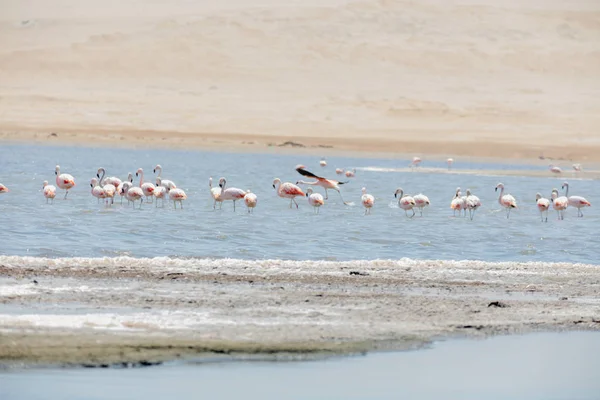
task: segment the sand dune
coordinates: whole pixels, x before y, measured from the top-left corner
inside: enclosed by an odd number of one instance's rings
[[[241,145],[244,140],[258,146],[291,139],[349,150],[421,152],[435,154],[534,157],[540,154],[584,160],[600,160],[600,5],[596,0],[462,1],[429,0],[417,1],[366,0],[278,1],[231,0],[226,2],[152,1],[89,1],[0,0],[0,138],[12,140],[64,141],[179,146]]]

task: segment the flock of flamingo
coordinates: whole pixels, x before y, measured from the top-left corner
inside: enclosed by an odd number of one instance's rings
[[[187,199],[186,193],[170,180],[162,179],[162,166],[156,165],[152,171],[157,175],[155,179],[156,184],[144,181],[144,171],[140,167],[134,175],[140,179],[137,187],[133,182],[133,174],[129,173],[125,181],[113,176],[107,177],[105,168],[99,168],[94,178],[90,180],[91,194],[99,200],[103,200],[110,205],[114,204],[114,196],[121,196],[121,204],[124,198],[135,207],[135,202],[140,200],[140,209],[144,201],[154,202],[156,207],[160,198],[162,207],[167,196],[173,203],[175,209],[178,203],[183,209],[183,201]],[[328,190],[337,191],[343,203],[349,205],[343,198],[339,186],[348,183],[319,176],[307,170],[305,166],[299,164],[295,170],[301,175],[314,180],[310,181],[299,180],[295,183],[283,182],[278,178],[274,179],[273,186],[278,196],[290,200],[290,209],[294,203],[298,209],[297,197],[307,197],[309,205],[313,207],[316,214],[328,198]],[[567,192],[561,196],[556,188],[552,190],[550,199],[544,198],[540,193],[536,193],[536,203],[542,222],[547,222],[550,207],[557,211],[558,219],[564,219],[565,210],[569,207],[578,209],[578,217],[583,217],[582,208],[591,206],[591,202],[580,196],[568,196],[569,186],[566,181],[561,188]],[[214,201],[213,210],[219,202],[221,209],[223,201],[233,201],[234,212],[238,200],[243,200],[249,212],[253,212],[258,200],[255,193],[228,186],[225,178],[220,178],[218,187],[212,187],[212,176],[209,180],[209,190]],[[465,190],[467,195],[463,196],[458,187],[449,205],[455,216],[468,213],[471,220],[482,203],[479,198],[471,193],[470,189]],[[429,198],[422,193],[412,196],[405,194],[402,188],[398,188],[394,194],[399,206],[408,217],[414,217],[416,208],[422,217],[424,208],[430,205]],[[65,192],[64,199],[68,196],[69,190],[75,186],[75,180],[71,174],[61,173],[59,164],[55,167],[56,185]],[[504,185],[500,183],[495,187],[496,191],[500,190],[498,202],[505,210],[508,219],[512,209],[517,207],[517,202],[512,195],[504,193]],[[375,197],[367,192],[363,186],[361,200],[366,214],[370,214],[375,202]],[[47,202],[53,201],[56,196],[56,187],[43,181],[43,194]],[[355,170],[343,170],[338,168],[335,173],[350,178],[355,176]],[[325,197],[313,191],[312,186],[321,186],[325,191]],[[415,157],[411,165],[415,167],[421,163],[420,158]],[[0,193],[5,193],[10,190],[0,183]],[[322,158],[320,165],[324,167],[328,164]],[[309,186],[305,193],[299,185]],[[453,161],[448,158],[447,163],[450,169]]]

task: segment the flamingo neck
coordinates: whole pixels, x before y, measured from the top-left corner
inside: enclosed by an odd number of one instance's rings
[[[158,172],[157,178],[158,176],[160,179],[162,172],[162,167],[158,166],[156,169]]]
[[[139,186],[141,187],[143,184],[143,179],[144,175],[143,170],[140,174],[140,181]]]
[[[501,187],[500,193],[499,196],[499,201],[501,201],[503,195],[504,189],[504,187]]]
[[[104,178],[106,173],[104,168],[101,168],[102,173],[102,177],[101,175],[99,182],[101,183],[102,182]]]
[[[569,187],[568,183],[566,186],[565,184],[566,188],[566,191],[565,196],[568,197]]]

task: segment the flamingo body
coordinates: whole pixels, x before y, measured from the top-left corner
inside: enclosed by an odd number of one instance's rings
[[[320,207],[324,205],[324,199],[322,195],[318,193],[313,193],[313,189],[312,188],[308,188],[306,192],[306,196],[308,197],[308,203],[314,208],[314,212],[318,214],[319,212]]]
[[[414,196],[413,197],[413,198],[415,202],[415,206],[419,211],[422,217],[423,209],[426,207],[430,205],[430,201],[428,197],[426,195],[422,194],[418,194]]]
[[[183,208],[182,201],[187,199],[187,195],[186,194],[182,189],[176,188],[169,191],[169,198],[174,202],[174,206],[176,209],[176,205],[178,201],[179,203],[181,208]]]
[[[589,207],[592,205],[588,200],[581,196],[568,196],[569,186],[568,182],[564,182],[562,188],[566,190],[565,196],[568,200],[568,206],[575,207],[578,211],[578,217],[583,217],[583,213],[581,209],[585,207]]]
[[[249,213],[254,212],[250,210],[252,210],[256,207],[257,203],[257,198],[256,194],[253,193],[248,190],[244,197],[244,201],[247,207]]]
[[[294,203],[298,209],[298,204],[295,200],[295,197],[305,196],[305,194],[300,187],[290,182],[284,182],[283,184],[279,178],[275,178],[273,182],[273,188],[276,189],[277,195],[282,198],[286,198],[290,199],[290,208],[292,208],[292,203]]]
[[[415,213],[414,208],[416,204],[413,196],[405,195],[402,188],[398,188],[394,193],[394,197],[398,198],[398,206],[405,211],[406,216],[408,216],[407,212],[410,210],[413,212],[410,218],[414,217]]]
[[[365,209],[365,215],[370,214],[372,209],[374,205],[375,199],[371,194],[367,194],[366,190],[363,186],[362,191],[361,202],[363,206]]]
[[[499,188],[500,190],[500,194],[498,200],[499,204],[507,210],[507,218],[509,218],[510,213],[511,209],[516,208],[517,208],[517,204],[515,199],[512,195],[508,194],[504,195],[504,186],[501,182],[496,186],[495,190],[496,192]]]
[[[1,184],[0,185],[0,193],[5,193],[9,192],[9,190],[5,185]]]
[[[56,187],[48,184],[48,181],[44,181],[43,184],[43,194],[47,201],[46,201],[48,204],[48,200],[52,200],[52,204],[56,194]]]
[[[550,207],[550,200],[547,199],[542,197],[540,193],[536,193],[536,204],[537,208],[540,213],[542,221],[543,222],[547,222],[547,217],[548,211]],[[546,214],[545,219],[544,217],[544,213]]]
[[[66,190],[64,199],[66,199],[68,194],[68,191],[75,186],[75,182],[73,176],[69,174],[61,174],[60,171],[60,166],[56,165],[55,169],[56,181],[57,186],[61,189]]]

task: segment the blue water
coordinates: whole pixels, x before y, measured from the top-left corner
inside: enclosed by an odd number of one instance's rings
[[[419,351],[368,354],[363,357],[332,359],[321,361],[277,363],[273,362],[226,362],[195,365],[176,364],[140,369],[85,369],[73,370],[47,369],[0,373],[0,398],[7,400],[25,399],[30,400],[55,398],[66,399],[142,399],[147,400],[173,398],[246,399],[402,399],[467,399],[587,400],[597,399],[600,392],[599,372],[600,368],[600,338],[597,332],[575,332],[571,333],[551,333],[501,337],[478,341],[456,340],[437,343],[430,349]]]
[[[594,263],[598,261],[600,215],[595,207],[599,194],[597,181],[570,179],[571,193],[585,196],[594,206],[584,210],[585,218],[576,218],[576,211],[570,209],[562,222],[551,211],[548,223],[541,223],[535,204],[535,193],[539,191],[548,197],[552,188],[561,186],[563,178],[517,177],[431,173],[363,171],[364,167],[404,168],[410,160],[329,157],[326,169],[318,166],[319,156],[180,151],[3,145],[0,149],[0,182],[8,186],[12,192],[0,196],[0,255],[59,257],[95,257],[127,255],[137,257],[172,256],[178,257],[313,260],[395,259],[403,257],[418,259],[472,259],[490,261],[556,261]],[[189,195],[183,210],[174,210],[171,203],[162,209],[146,203],[141,210],[118,204],[108,208],[91,196],[89,182],[99,166],[122,179],[141,166],[146,172],[146,180],[153,181],[152,169],[157,162],[163,166],[163,178],[172,180]],[[289,201],[277,197],[271,183],[275,177],[294,182],[302,178],[293,168],[300,163],[316,173],[335,178],[334,168],[358,168],[356,178],[342,188],[345,200],[355,202],[354,206],[342,206],[337,193],[331,191],[329,200],[317,216],[302,198],[299,210],[288,208]],[[249,215],[240,201],[234,214],[231,202],[225,203],[222,210],[213,211],[208,185],[209,175],[216,181],[221,176],[227,177],[229,186],[250,189],[257,194],[259,202],[254,214]],[[453,217],[449,205],[456,186],[470,189],[484,202],[474,220]],[[77,185],[65,201],[60,190],[54,205],[47,205],[41,191],[43,179],[54,183],[55,164],[76,178]],[[408,194],[425,193],[433,203],[421,217],[409,219],[395,206],[394,191],[400,185]],[[494,187],[500,180],[520,205],[508,220],[499,208]],[[537,167],[469,163],[465,165],[456,160],[455,169],[498,170],[520,168],[526,171]],[[364,216],[360,198],[363,185],[377,199],[371,216]],[[444,162],[427,162],[426,166],[445,167]]]

